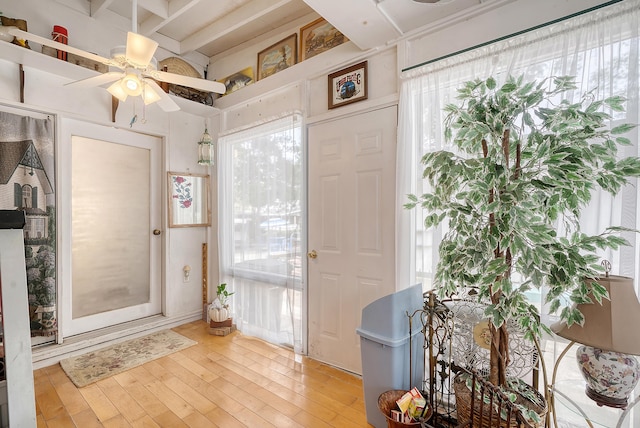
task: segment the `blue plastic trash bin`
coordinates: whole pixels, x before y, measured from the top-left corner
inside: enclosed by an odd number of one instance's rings
[[[361,326],[355,330],[361,338],[361,352],[363,383],[367,422],[377,428],[387,428],[386,420],[378,408],[378,397],[385,391],[397,389],[408,390],[415,386],[422,390],[424,373],[424,337],[422,333],[420,318],[416,316],[413,321],[411,338],[409,334],[409,320],[407,313],[412,314],[423,307],[422,285],[418,284],[379,299],[363,308]],[[411,363],[412,368],[410,381],[410,347],[412,352]]]

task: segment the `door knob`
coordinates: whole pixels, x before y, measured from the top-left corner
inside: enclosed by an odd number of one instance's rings
[[[153,234],[157,236],[161,234],[161,231],[158,229],[154,229],[153,232]]]
[[[316,250],[312,250],[312,251],[308,253],[308,257],[311,259],[315,259],[317,258],[317,254]]]

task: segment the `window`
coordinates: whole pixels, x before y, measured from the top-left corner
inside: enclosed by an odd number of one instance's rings
[[[398,193],[400,200],[409,193],[422,194],[425,190],[419,161],[425,153],[442,149],[452,150],[445,143],[442,126],[445,115],[442,107],[455,102],[456,90],[463,82],[476,78],[485,79],[492,74],[500,84],[509,75],[524,75],[527,80],[542,79],[550,76],[573,75],[581,86],[575,93],[576,99],[590,90],[598,100],[617,95],[626,97],[625,113],[607,112],[613,115],[612,128],[621,122],[639,123],[640,49],[640,1],[634,0],[619,3],[467,52],[403,72],[398,143]],[[421,281],[425,289],[430,289],[438,257],[438,246],[444,230],[423,228],[425,213],[418,210],[404,211],[401,202],[398,207],[399,230],[408,231],[398,236],[398,282],[408,284]],[[580,228],[587,234],[601,233],[607,226],[623,226],[637,230],[640,220],[638,205],[638,182],[633,182],[613,198],[603,192],[594,192],[591,205],[584,210]],[[612,262],[612,273],[635,278],[636,293],[640,288],[640,273],[639,269],[640,241],[638,234],[628,233],[623,236],[632,244],[615,252],[602,253],[601,257]],[[576,363],[565,357],[559,377],[581,379]],[[564,346],[549,339],[544,350],[550,368]],[[620,156],[639,156],[637,127],[629,137],[633,143],[620,152]],[[550,317],[544,310],[543,291],[530,293],[530,299],[541,307],[544,323],[550,324]],[[640,412],[634,408],[621,427],[631,427],[640,423]],[[609,408],[597,408],[606,418]],[[588,399],[580,395],[581,402]],[[596,406],[594,402],[583,404]]]
[[[503,41],[433,63],[404,73],[401,98],[399,143],[398,150],[400,161],[404,166],[399,168],[398,191],[398,195],[421,194],[425,184],[422,179],[419,159],[427,152],[443,149],[453,149],[446,145],[441,126],[445,115],[442,108],[447,104],[455,102],[456,90],[464,81],[491,76],[503,79],[508,75],[524,75],[527,80],[541,79],[549,76],[574,75],[582,86],[575,93],[576,99],[585,92],[594,90],[593,95],[599,99],[617,95],[627,98],[625,113],[612,112],[614,119],[611,127],[623,122],[639,123],[638,86],[640,79],[639,63],[638,10],[636,2],[614,5]],[[405,283],[421,282],[430,289],[433,271],[438,259],[437,247],[442,231],[423,228],[424,213],[414,209],[410,215],[400,211],[398,217],[409,224],[410,236],[399,239],[410,239],[411,256],[405,258],[411,262],[399,267],[409,278]],[[594,194],[592,205],[586,210],[589,214],[582,219],[581,228],[588,233],[600,233],[606,226],[620,225],[635,229],[640,219],[636,208],[637,186],[628,186],[614,199],[605,194]],[[615,253],[601,254],[613,263],[613,273],[638,278],[635,249],[640,243],[635,234],[628,234],[627,238],[634,246]],[[627,148],[620,156],[638,155],[637,131],[629,136],[636,144]]]
[[[32,189],[30,185],[25,185],[23,186],[22,187],[22,208],[31,208],[32,206],[32,196],[31,189]]]
[[[295,114],[221,137],[219,144],[219,169],[220,245],[222,280],[235,292],[231,306],[235,322],[243,332],[261,337],[272,342],[298,348],[300,341],[302,286],[302,253],[304,184],[301,116]]]

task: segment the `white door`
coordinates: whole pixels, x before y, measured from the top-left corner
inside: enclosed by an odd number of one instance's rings
[[[161,224],[162,214],[161,192],[164,181],[161,171],[162,142],[160,138],[115,128],[69,120],[63,122],[61,152],[63,203],[68,212],[63,218],[62,230],[69,234],[63,245],[63,253],[68,256],[64,261],[61,328],[64,337],[111,326],[161,313]]]
[[[356,373],[361,373],[360,338],[355,331],[360,324],[362,308],[374,300],[395,291],[395,237],[395,159],[397,116],[397,108],[393,106],[366,113],[309,126],[308,136],[309,170],[308,250],[310,254],[308,261],[309,325],[308,349],[310,357]]]

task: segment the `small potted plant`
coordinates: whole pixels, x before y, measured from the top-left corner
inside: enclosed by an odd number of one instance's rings
[[[433,227],[447,219],[448,227],[439,246],[439,259],[433,283],[442,299],[473,287],[490,325],[490,357],[489,382],[505,390],[510,389],[505,369],[509,361],[509,322],[515,322],[533,337],[538,338],[550,328],[541,324],[537,308],[528,301],[526,293],[533,288],[548,287],[547,300],[552,312],[558,311],[567,298],[578,304],[606,298],[606,290],[595,281],[601,273],[596,249],[616,249],[627,242],[619,236],[620,228],[611,228],[593,237],[581,232],[578,219],[591,198],[591,191],[597,186],[614,195],[633,177],[640,175],[640,159],[633,157],[620,159],[617,152],[618,145],[630,145],[630,140],[622,135],[635,127],[626,123],[609,130],[610,111],[622,111],[624,98],[616,96],[600,101],[589,92],[576,102],[564,99],[567,93],[577,89],[574,77],[556,77],[537,82],[525,82],[523,78],[508,77],[500,87],[494,78],[466,82],[458,91],[459,104],[446,106],[445,138],[453,142],[456,153],[445,150],[427,153],[422,159],[424,178],[432,189],[421,196],[410,195],[406,208],[420,207],[426,211],[425,228]],[[560,318],[570,324],[583,322],[582,314],[574,307],[567,306],[561,309]],[[525,410],[525,414],[538,424],[541,416]],[[557,223],[565,225],[564,234],[557,231]]]
[[[212,327],[231,327],[232,323],[232,320],[230,316],[229,303],[229,297],[235,293],[233,292],[229,292],[226,287],[227,283],[223,283],[217,286],[217,293],[216,298],[209,307],[209,311],[208,311]]]

